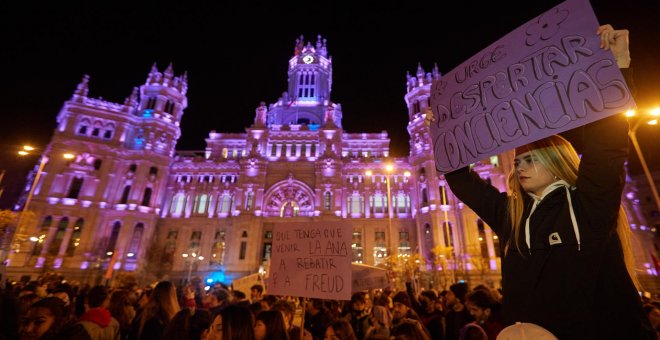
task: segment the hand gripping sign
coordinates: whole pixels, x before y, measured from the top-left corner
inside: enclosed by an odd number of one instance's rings
[[[599,25],[588,0],[568,0],[533,19],[497,41],[432,84],[431,99],[432,112],[431,127],[437,173],[443,174],[519,146],[590,123],[634,107],[634,102],[611,52],[599,48],[601,38],[595,33]]]

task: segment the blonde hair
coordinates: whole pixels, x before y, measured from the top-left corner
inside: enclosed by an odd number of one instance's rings
[[[570,142],[558,135],[555,135],[529,144],[523,151],[529,151],[533,157],[533,161],[537,161],[558,179],[563,180],[574,187],[576,184],[580,159]],[[508,177],[507,186],[510,196],[508,202],[509,221],[513,235],[513,241],[518,251],[522,254],[520,247],[520,231],[524,206],[523,198],[526,193],[520,184],[514,167]],[[634,260],[630,238],[631,233],[629,223],[624,208],[620,204],[617,222],[617,233],[621,243],[625,263],[628,273],[636,287],[640,287],[634,268]],[[509,251],[512,240],[510,237],[505,247],[505,254]]]
[[[143,331],[144,326],[148,320],[154,317],[160,318],[166,325],[180,310],[180,307],[178,302],[174,284],[168,281],[160,281],[153,290],[146,305],[145,306],[141,316],[138,337],[140,337]]]

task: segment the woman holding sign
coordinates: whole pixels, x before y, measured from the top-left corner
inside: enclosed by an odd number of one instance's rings
[[[540,325],[561,339],[644,339],[649,336],[636,286],[629,237],[629,226],[620,202],[625,178],[624,164],[628,155],[628,124],[623,114],[606,118],[582,127],[581,135],[584,148],[581,161],[572,145],[562,137],[552,136],[515,149],[514,169],[508,178],[509,193],[501,193],[467,168],[445,175],[454,194],[474,210],[500,238],[503,249],[502,267],[503,285],[503,311],[506,323],[525,322]],[[622,71],[627,76],[630,59],[627,30],[615,30],[608,24],[596,30],[601,38],[601,48],[611,50]]]

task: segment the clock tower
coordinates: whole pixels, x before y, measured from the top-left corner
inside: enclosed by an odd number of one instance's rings
[[[282,95],[277,102],[269,107],[267,125],[280,125],[305,124],[312,127],[324,125],[326,118],[326,113],[330,107],[334,113],[333,122],[337,127],[341,127],[341,121],[342,115],[340,106],[331,102],[330,97],[332,82],[332,58],[328,55],[326,41],[319,35],[315,43],[305,41],[303,35],[296,39],[294,54],[289,60],[288,77],[288,89]]]

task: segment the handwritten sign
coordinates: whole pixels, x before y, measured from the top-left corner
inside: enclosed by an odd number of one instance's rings
[[[431,126],[437,172],[443,174],[519,146],[616,114],[635,105],[611,52],[599,48],[601,38],[595,33],[600,24],[587,0],[568,0],[533,19],[497,41],[432,84],[431,103],[433,114]]]
[[[351,267],[352,251],[351,247],[352,231],[351,223],[345,222],[315,222],[313,223],[285,223],[275,225],[273,232],[273,243],[269,276],[265,281],[269,293],[275,295],[285,295],[325,299],[350,300],[351,292]]]
[[[235,291],[240,291],[249,295],[251,291],[251,287],[256,284],[263,285],[262,279],[260,273],[255,273],[236,279],[232,281],[232,289]],[[266,291],[264,290],[263,294],[266,294]]]

